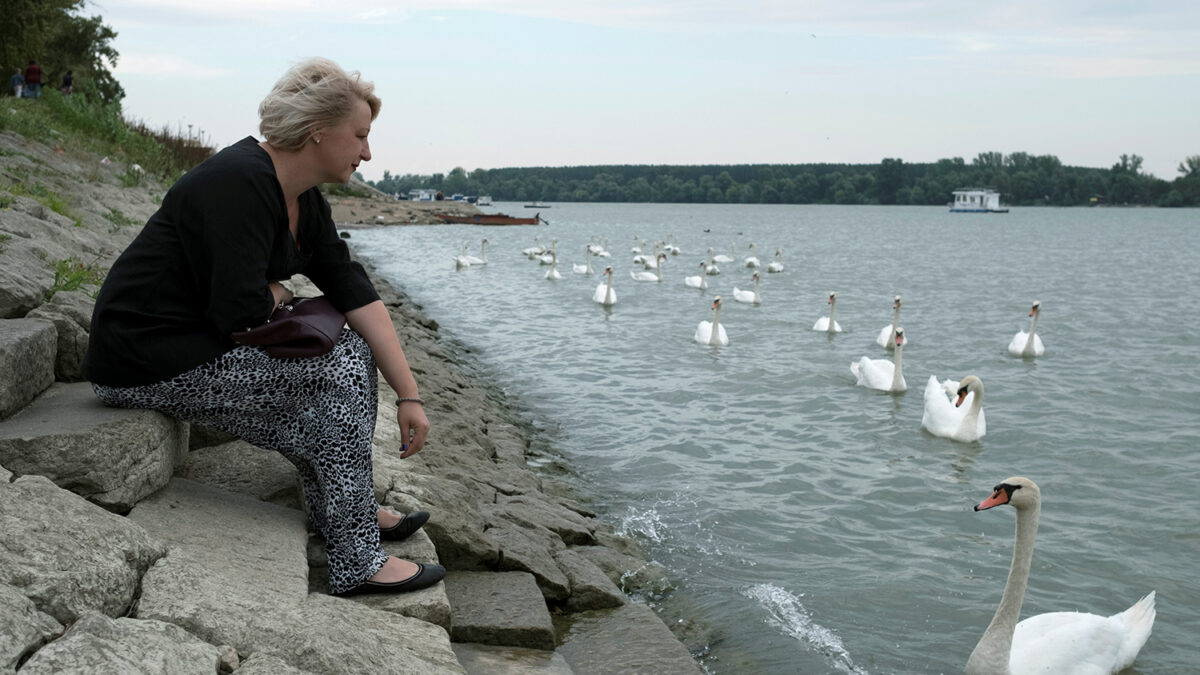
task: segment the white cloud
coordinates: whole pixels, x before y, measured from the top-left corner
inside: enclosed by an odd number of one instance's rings
[[[205,80],[221,78],[231,74],[230,70],[223,68],[217,68],[201,65],[177,54],[161,53],[126,53],[121,54],[114,72],[119,76],[136,75],[169,77],[173,79],[188,79]]]

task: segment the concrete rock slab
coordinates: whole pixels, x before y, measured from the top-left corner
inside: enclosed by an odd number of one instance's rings
[[[566,575],[570,583],[571,593],[564,604],[568,612],[576,612],[617,607],[627,603],[628,599],[605,574],[602,570],[588,559],[570,549],[555,552],[555,560]]]
[[[573,671],[562,656],[555,652],[524,648],[495,646],[470,643],[455,643],[451,646],[468,675],[575,675]]]
[[[54,366],[56,380],[64,382],[75,382],[83,380],[82,363],[88,346],[89,336],[88,330],[80,326],[69,316],[48,303],[34,309],[26,315],[26,319],[38,319],[52,322],[56,329],[56,348]]]
[[[542,527],[521,527],[509,524],[489,529],[487,535],[497,541],[502,552],[498,567],[502,571],[525,571],[533,574],[546,600],[557,603],[565,600],[570,594],[570,582],[554,560],[554,552],[566,547],[556,535]]]
[[[449,571],[445,582],[452,609],[452,639],[456,642],[465,642],[553,650],[555,645],[555,631],[543,597],[534,577],[526,572],[495,572]]]
[[[235,672],[239,675],[310,675],[308,671],[301,670],[292,666],[278,657],[263,653],[255,653],[245,660]]]
[[[142,499],[165,485],[185,455],[187,444],[187,424],[153,411],[109,408],[96,399],[89,383],[59,384],[54,385],[34,402],[0,425],[0,462],[15,473],[45,475],[59,485],[113,511],[126,512]]]
[[[0,319],[0,419],[6,418],[25,406],[54,383],[54,367],[57,344],[57,333],[53,322],[42,319]]]
[[[41,610],[64,624],[86,612],[95,611],[111,616],[123,615],[132,604],[142,576],[153,563],[165,554],[165,547],[153,538],[138,524],[104,510],[57,486],[43,476],[23,476],[10,483],[0,485],[0,582],[15,586]]]
[[[213,675],[217,670],[220,652],[216,646],[203,642],[180,627],[164,622],[124,618],[114,619],[98,614],[87,614],[74,623],[62,637],[38,651],[22,666],[21,675],[92,675],[96,673],[120,673],[124,675],[158,675],[162,673],[185,675]]]
[[[642,559],[619,551],[607,546],[589,546],[585,547],[573,547],[570,551],[589,560],[605,573],[614,584],[625,593],[644,593],[654,596],[673,590],[674,585],[666,568],[655,562]]]
[[[559,650],[574,671],[581,674],[596,675],[643,673],[649,675],[699,675],[702,671],[686,649],[648,606],[637,604],[629,604],[613,610],[601,610],[571,615],[571,624],[564,634]]]
[[[594,543],[594,524],[579,514],[563,506],[532,495],[498,496],[496,507],[491,508],[490,513],[528,527],[541,526],[555,533],[568,545],[589,545]]]
[[[37,649],[64,630],[63,626],[48,615],[37,610],[32,601],[17,589],[6,584],[0,584],[0,617],[4,617],[0,624],[0,671],[15,669],[21,658]]]
[[[167,487],[137,505],[128,518],[167,543],[170,552],[144,575],[137,616],[176,623],[213,644],[230,644],[242,652],[250,643],[249,632],[255,616],[267,608],[299,605],[307,596],[306,521],[301,512],[177,477]]]
[[[235,440],[224,444],[196,449],[187,454],[182,464],[176,471],[176,476],[294,509],[299,509],[301,504],[301,481],[296,467],[278,452],[261,448],[241,440]]]

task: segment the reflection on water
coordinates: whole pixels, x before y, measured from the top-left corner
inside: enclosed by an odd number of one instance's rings
[[[1005,216],[952,214],[935,208],[612,205],[556,204],[552,227],[427,226],[354,231],[353,248],[401,285],[451,336],[472,350],[484,374],[513,396],[580,474],[604,518],[647,544],[654,557],[681,575],[680,590],[656,604],[669,625],[681,618],[703,622],[711,630],[704,666],[712,672],[959,672],[1000,599],[1012,549],[1012,515],[980,519],[970,510],[999,480],[1020,473],[1042,487],[1044,509],[1024,615],[1062,609],[1112,614],[1157,588],[1160,620],[1136,664],[1142,672],[1178,672],[1193,666],[1190,631],[1200,620],[1200,583],[1192,562],[1200,553],[1200,516],[1188,508],[1200,470],[1200,369],[1200,340],[1190,326],[1190,290],[1200,280],[1194,212],[1159,210],[1015,209]],[[978,443],[961,444],[921,431],[923,383],[931,376],[959,379],[973,372],[985,382],[988,434]],[[782,248],[787,271],[761,276],[762,305],[725,302],[721,316],[731,343],[722,349],[695,344],[696,324],[711,319],[712,297],[752,286],[751,269],[728,263],[703,292],[683,284],[712,249],[741,255],[752,240],[761,252]],[[891,395],[856,387],[848,365],[863,356],[886,358],[875,340],[899,293],[904,299],[906,394]],[[668,257],[660,284],[630,280],[634,241],[667,240],[672,234],[682,253]],[[613,257],[590,262],[595,270],[612,263],[619,304],[607,308],[591,301],[600,276],[566,273],[591,243],[607,246]],[[1041,299],[1045,357],[1013,358],[1005,348],[1015,332],[1027,328],[1030,302]],[[562,280],[544,281],[545,269],[520,251],[556,237]],[[487,236],[489,265],[455,272],[453,256]],[[828,291],[837,289],[838,334],[810,330],[827,309]]]

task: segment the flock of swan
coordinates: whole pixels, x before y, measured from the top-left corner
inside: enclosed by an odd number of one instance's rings
[[[1021,476],[1003,480],[974,510],[981,511],[1008,504],[1017,510],[1014,552],[1002,599],[987,629],[970,656],[965,671],[970,675],[1008,675],[1012,673],[1113,674],[1131,665],[1150,634],[1156,614],[1153,590],[1125,611],[1107,617],[1081,612],[1056,612],[1037,615],[1018,622],[1028,583],[1040,509],[1040,490],[1034,482]],[[961,442],[974,442],[986,435],[982,380],[971,374],[957,381],[930,376],[925,388],[922,427],[934,435]],[[875,343],[893,353],[893,360],[863,357],[849,365],[858,386],[899,394],[908,390],[902,372],[903,347],[909,341],[900,322],[901,296],[894,297],[892,322],[881,327]],[[634,262],[645,269],[630,272],[632,281],[661,283],[668,254],[678,255],[678,246],[660,241],[647,253],[645,240],[633,248]],[[1046,348],[1036,331],[1042,303],[1035,300],[1029,313],[1030,329],[1016,332],[1007,348],[1011,355],[1024,358],[1043,357]],[[712,319],[698,322],[693,341],[710,346],[728,346],[728,333],[720,321],[722,297],[717,294],[711,303]],[[708,290],[707,277],[720,274],[719,265],[735,263],[734,255],[715,255],[709,247],[706,260],[699,262],[698,274],[684,277],[686,287]],[[761,305],[759,262],[754,242],[742,263],[753,271],[754,290],[733,288],[736,302]],[[547,247],[537,245],[522,251],[528,258],[549,266],[545,280],[562,279],[557,267],[556,239]],[[612,265],[605,265],[591,300],[608,308],[617,303]],[[835,318],[837,293],[828,293],[829,314],[818,319],[811,330],[835,334],[843,331]],[[592,242],[585,248],[585,262],[572,265],[573,274],[592,275],[591,257],[611,258],[607,247]],[[465,243],[455,261],[457,270],[486,264],[487,239],[483,239],[479,257],[467,256]],[[783,273],[782,252],[776,248],[775,259],[766,266],[769,273]]]

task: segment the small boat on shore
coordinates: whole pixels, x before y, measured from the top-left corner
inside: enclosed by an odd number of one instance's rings
[[[524,207],[527,208],[550,208],[550,205],[544,203],[540,201],[534,201],[536,202],[525,204]]]
[[[492,214],[480,214],[460,215],[435,213],[434,216],[447,224],[503,225],[536,225],[545,221],[540,218],[540,213],[530,218],[512,217],[502,213]]]

